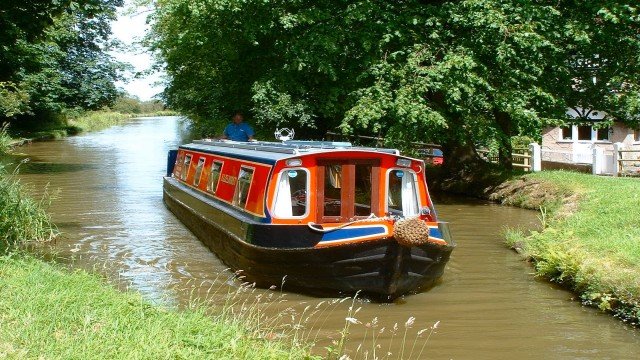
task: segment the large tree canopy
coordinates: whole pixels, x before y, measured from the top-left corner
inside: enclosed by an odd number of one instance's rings
[[[567,107],[601,110],[626,121],[638,117],[638,75],[640,71],[640,13],[634,0],[463,0],[459,1],[307,0],[157,0],[152,18],[153,31],[148,41],[166,67],[169,82],[165,95],[170,105],[188,114],[203,128],[214,127],[235,109],[250,109],[261,126],[270,127],[284,124],[296,127],[306,135],[320,137],[329,129],[339,128],[342,132],[383,136],[392,142],[429,141],[444,144],[446,153],[459,160],[470,159],[476,145],[499,143],[504,164],[509,164],[511,135],[536,135],[544,125],[564,121]]]
[[[3,2],[0,8],[0,79],[0,118],[12,118],[21,114],[57,113],[68,107],[87,110],[100,108],[113,102],[117,95],[115,84],[122,66],[106,53],[110,46],[109,38],[111,31],[109,22],[115,18],[117,7],[122,5],[122,0],[91,0],[21,1],[9,0]]]

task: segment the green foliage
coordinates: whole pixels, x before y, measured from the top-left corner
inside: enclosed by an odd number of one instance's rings
[[[413,141],[437,142],[443,144],[446,156],[460,150],[497,143],[501,158],[507,159],[511,152],[511,136],[523,135],[536,137],[543,126],[567,121],[565,111],[568,106],[603,110],[612,116],[636,117],[640,112],[637,106],[640,38],[636,37],[640,19],[635,1],[468,0],[458,1],[352,1],[212,0],[163,0],[156,2],[151,19],[153,30],[146,42],[157,52],[170,78],[165,96],[170,106],[189,115],[201,129],[215,128],[226,121],[235,109],[249,109],[261,127],[294,126],[302,137],[321,137],[329,130],[385,137],[389,143],[400,145]],[[446,164],[452,164],[463,158],[453,157]]]
[[[16,118],[22,120],[60,112],[68,108],[75,108],[88,110],[101,108],[112,103],[118,93],[115,84],[124,66],[116,61],[106,52],[115,45],[109,41],[110,21],[114,19],[116,8],[122,5],[122,0],[46,1],[31,1],[27,3],[13,0],[4,1],[0,13],[0,46],[3,50],[0,55],[0,117],[17,122]]]
[[[30,97],[28,93],[23,89],[16,87],[15,84],[8,82],[0,82],[0,114],[9,117],[27,113],[29,109],[28,105]]]
[[[165,111],[166,107],[161,101],[157,100],[142,101],[135,97],[125,94],[121,94],[110,107],[111,111],[127,114],[156,114]]]
[[[52,239],[56,232],[48,214],[46,213],[45,209],[48,204],[49,197],[46,193],[39,201],[33,199],[27,194],[28,190],[16,180],[7,174],[4,169],[0,166],[0,254],[10,249],[14,249],[32,241],[46,241]]]

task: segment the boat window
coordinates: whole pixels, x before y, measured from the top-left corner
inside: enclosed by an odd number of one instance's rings
[[[215,193],[220,175],[222,166],[222,162],[218,161],[213,161],[211,167],[207,185],[207,191],[212,192],[210,193]]]
[[[325,166],[324,193],[324,216],[341,216],[341,198],[342,176],[342,166],[338,164],[333,164]]]
[[[354,214],[356,216],[369,216],[371,213],[372,187],[372,164],[355,164],[355,191]]]
[[[185,157],[184,162],[182,168],[181,179],[184,181],[186,181],[188,175],[189,169],[191,162],[192,156],[191,154],[187,154]]]
[[[418,215],[419,208],[417,194],[417,182],[415,173],[407,170],[393,169],[388,173],[388,189],[387,212],[393,215],[413,216]]]
[[[242,167],[238,176],[237,184],[233,200],[233,205],[243,208],[245,207],[252,179],[254,170],[246,167]]]
[[[308,176],[307,171],[300,169],[285,169],[280,173],[276,191],[276,196],[274,204],[274,216],[279,218],[296,217],[305,216],[308,206],[307,194],[308,188]]]
[[[202,177],[202,170],[204,166],[205,160],[205,158],[201,156],[198,161],[194,177],[194,184],[196,187],[199,186],[201,175]]]

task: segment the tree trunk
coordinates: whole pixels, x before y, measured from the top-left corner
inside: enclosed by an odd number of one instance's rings
[[[507,113],[494,109],[493,113],[494,113],[495,120],[501,132],[501,133],[498,139],[499,143],[499,162],[501,166],[508,170],[513,169],[513,150],[511,142],[511,137],[513,133],[511,117]]]

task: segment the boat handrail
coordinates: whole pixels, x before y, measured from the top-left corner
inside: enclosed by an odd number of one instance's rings
[[[363,147],[353,147],[351,143],[347,142],[317,141],[294,140],[284,141],[282,143],[257,141],[255,142],[246,142],[226,141],[203,139],[205,140],[194,140],[193,143],[198,144],[257,151],[261,151],[288,154],[297,155],[303,152],[308,152],[314,150],[345,149],[352,149],[388,153],[396,155],[400,154],[399,150],[395,149]]]

